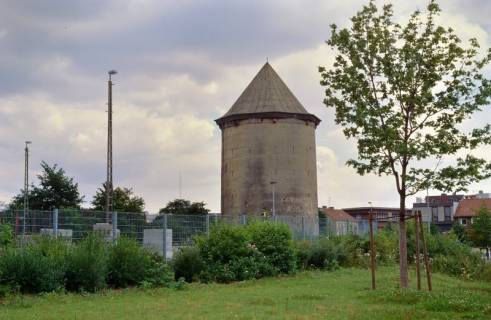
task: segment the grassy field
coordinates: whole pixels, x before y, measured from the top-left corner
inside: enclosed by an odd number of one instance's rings
[[[244,319],[491,319],[491,284],[459,280],[438,274],[434,275],[434,284],[435,290],[432,294],[410,290],[402,294],[397,288],[397,272],[395,268],[380,268],[378,276],[379,289],[372,293],[369,289],[370,274],[367,270],[353,269],[345,269],[334,272],[312,272],[300,273],[293,277],[272,278],[227,285],[212,284],[208,285],[195,284],[187,286],[183,290],[169,289],[133,289],[117,291],[111,290],[98,294],[79,295],[73,294],[50,294],[38,296],[9,298],[0,302],[0,319],[11,320],[24,319],[68,319],[72,320],[93,319]]]

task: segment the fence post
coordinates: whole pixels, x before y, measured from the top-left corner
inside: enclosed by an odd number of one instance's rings
[[[371,270],[371,286],[372,290],[376,290],[376,276],[375,272],[376,264],[375,242],[374,241],[373,222],[373,218],[372,211],[370,211],[369,214],[369,223],[370,243],[370,250]]]
[[[427,277],[428,291],[432,291],[431,271],[430,266],[428,254],[427,245],[424,234],[424,232],[422,224],[422,216],[420,212],[418,215],[419,224],[420,226],[421,240],[423,248],[424,261],[425,265],[426,273]]]
[[[417,282],[417,290],[420,291],[421,289],[421,285],[420,264],[420,249],[419,236],[420,238],[419,229],[419,218],[418,220],[419,215],[419,211],[416,211],[413,216],[414,218],[415,230],[415,234],[416,254],[415,258]]]
[[[206,232],[207,236],[209,236],[210,228],[210,217],[208,213],[206,216]]]
[[[164,214],[163,217],[163,257],[165,262],[167,259],[166,249],[167,243],[167,236],[166,238],[167,232],[167,214]]]
[[[52,221],[53,225],[53,233],[56,238],[58,235],[58,222],[59,210],[55,208],[56,209],[53,209]]]
[[[305,217],[303,216],[301,216],[301,223],[302,235],[302,239],[305,240]]]
[[[112,238],[113,242],[116,241],[117,237],[118,218],[118,216],[117,212],[112,212]]]

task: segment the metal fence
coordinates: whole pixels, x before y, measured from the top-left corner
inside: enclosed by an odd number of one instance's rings
[[[149,215],[141,213],[114,212],[107,215],[106,212],[89,210],[69,210],[55,209],[51,211],[28,210],[28,212],[8,210],[0,212],[0,224],[7,224],[11,225],[16,236],[23,239],[28,239],[34,235],[41,234],[53,235],[75,241],[82,239],[89,233],[93,232],[101,234],[107,241],[112,241],[121,236],[134,238],[144,246],[151,247],[163,254],[165,248],[166,255],[171,256],[174,248],[191,244],[195,235],[207,235],[214,224],[221,223],[244,224],[252,220],[267,220],[279,223],[284,223],[289,226],[294,239],[303,240],[349,234],[366,235],[369,231],[369,220],[359,220],[343,221],[324,218],[300,216],[286,216],[282,215],[270,216],[222,215],[218,214],[198,215],[175,215],[169,214]],[[377,222],[374,220],[374,230],[377,230]]]

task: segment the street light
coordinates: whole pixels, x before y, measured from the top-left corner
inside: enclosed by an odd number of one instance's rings
[[[29,200],[28,199],[28,191],[29,193],[28,187],[29,189],[28,182],[29,184],[28,178],[28,174],[29,154],[29,150],[28,145],[32,143],[31,141],[25,141],[25,162],[24,183],[24,201],[23,222],[23,227],[22,234],[25,235],[26,225],[26,218],[28,211]]]
[[[275,186],[277,182],[275,181],[271,181],[270,183],[272,186],[272,214],[274,218],[275,216]]]

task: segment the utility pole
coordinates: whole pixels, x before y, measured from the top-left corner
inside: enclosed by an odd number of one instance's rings
[[[112,87],[113,85],[111,76],[117,74],[117,70],[110,70],[108,73],[109,77],[108,84],[108,126],[107,149],[107,169],[106,192],[106,222],[108,223],[111,221],[110,214],[113,210],[113,174],[112,151]]]
[[[29,198],[28,200],[29,184],[28,172],[29,166],[29,150],[28,145],[32,143],[31,141],[25,141],[25,159],[24,190],[24,202],[23,221],[23,225],[22,234],[25,235],[26,227],[26,218],[28,214]]]
[[[277,182],[276,181],[272,181],[270,182],[272,186],[272,216],[274,217],[276,216],[275,203],[275,186]]]

